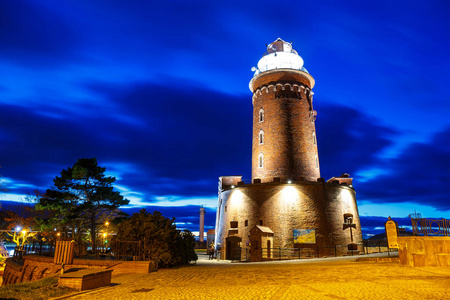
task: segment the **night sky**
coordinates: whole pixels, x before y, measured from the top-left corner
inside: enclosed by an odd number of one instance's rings
[[[293,47],[305,61],[305,67],[316,80],[314,106],[318,114],[316,123],[321,174],[326,179],[347,172],[354,178],[363,232],[369,234],[382,227],[387,217],[402,218],[404,226],[411,223],[405,218],[414,210],[429,218],[450,218],[450,49],[450,1],[225,1],[82,1],[2,0],[0,6],[0,171],[8,191],[3,193],[2,200],[20,200],[37,189],[43,192],[52,185],[53,178],[80,158],[96,157],[100,165],[107,168],[107,174],[117,178],[115,187],[132,202],[130,207],[145,207],[149,210],[160,210],[166,217],[176,217],[178,227],[198,231],[198,204],[207,207],[206,230],[214,227],[218,176],[241,175],[247,183],[251,176],[252,97],[248,84],[253,75],[251,71],[266,50],[265,45],[279,38],[293,42]]]

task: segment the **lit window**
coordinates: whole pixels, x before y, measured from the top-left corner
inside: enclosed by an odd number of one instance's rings
[[[259,168],[262,168],[263,166],[263,155],[264,154],[260,153],[259,158]]]
[[[264,142],[264,131],[262,130],[260,130],[259,135],[259,144],[263,144]]]
[[[259,122],[263,122],[264,120],[264,110],[261,108],[259,112]]]
[[[353,222],[353,215],[348,213],[345,213],[344,216],[344,223],[347,224],[352,224]]]

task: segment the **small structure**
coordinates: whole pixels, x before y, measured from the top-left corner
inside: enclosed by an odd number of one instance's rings
[[[105,286],[110,286],[111,282],[111,275],[114,270],[106,269],[84,269],[76,271],[61,274],[58,282],[59,285],[65,286],[76,289],[80,291],[92,289]]]
[[[256,225],[250,230],[251,250],[251,261],[256,262],[265,260],[269,260],[272,258],[273,250],[273,240],[274,232],[270,228],[265,226]]]

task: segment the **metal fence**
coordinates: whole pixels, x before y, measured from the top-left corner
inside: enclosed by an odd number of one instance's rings
[[[111,243],[111,257],[117,260],[144,260],[143,254],[144,252],[142,248],[141,250],[141,246],[142,246],[140,241],[115,241]]]
[[[411,218],[413,233],[414,236],[450,236],[450,220],[446,219],[437,219],[415,218]]]
[[[261,252],[257,254],[261,259],[262,261],[281,260],[306,259],[313,258],[346,256],[363,255],[375,253],[390,252],[394,250],[388,248],[387,243],[377,242],[373,243],[365,242],[362,244],[352,244],[352,248],[347,245],[336,245],[332,247],[319,247],[297,248],[285,248],[281,247],[265,248],[261,248],[257,251]],[[251,261],[251,249],[248,247],[242,247],[240,248],[232,249],[228,257],[232,257],[232,260],[247,261]],[[226,257],[219,257],[222,259],[226,259]]]
[[[23,264],[24,260],[24,256],[31,254],[38,255],[46,255],[46,254],[50,255],[54,253],[55,249],[55,244],[53,243],[47,243],[40,241],[35,241],[35,242],[21,246],[17,246],[14,248],[13,261],[19,264]]]

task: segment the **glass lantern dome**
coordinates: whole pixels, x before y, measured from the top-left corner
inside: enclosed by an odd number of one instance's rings
[[[267,46],[267,51],[259,61],[257,65],[257,68],[253,67],[251,71],[255,71],[254,76],[266,71],[277,69],[290,69],[299,70],[308,73],[306,69],[303,67],[304,61],[292,47],[292,44],[284,41],[279,37],[277,40]]]

